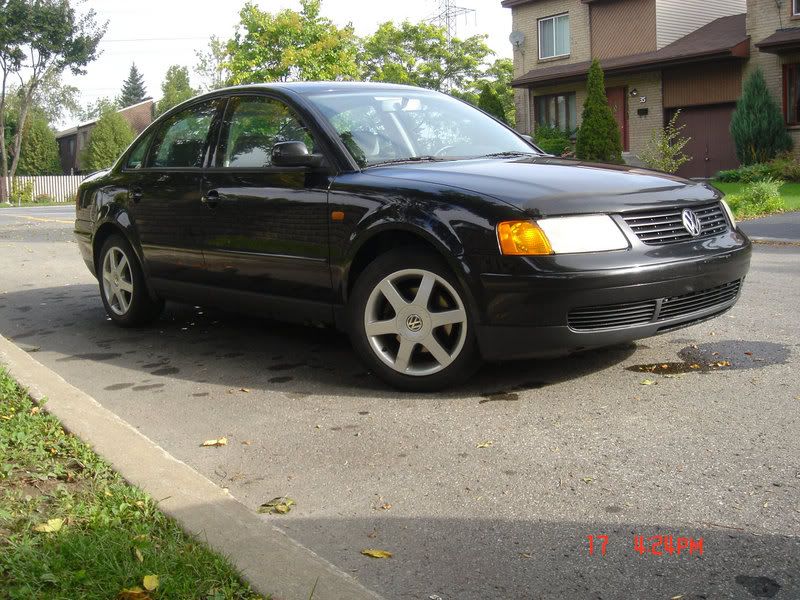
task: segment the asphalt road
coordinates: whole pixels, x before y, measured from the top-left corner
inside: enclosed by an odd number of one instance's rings
[[[652,598],[800,598],[800,380],[795,369],[800,348],[800,248],[758,246],[740,304],[725,316],[705,324],[635,344],[564,359],[488,366],[474,379],[444,394],[415,396],[396,393],[375,380],[355,359],[345,338],[333,332],[252,320],[215,310],[171,304],[155,327],[133,331],[116,328],[105,317],[95,282],[84,267],[71,236],[71,207],[51,209],[0,209],[0,332],[153,439],[252,507],[284,494],[296,499],[296,509],[284,517],[268,516],[291,536],[392,599]],[[652,549],[659,535],[703,540],[703,551],[672,553],[640,555],[633,547],[637,535]],[[377,561],[359,554],[364,547],[390,550],[394,557]],[[202,441],[225,436],[230,444],[221,448],[199,448]],[[604,557],[601,537],[594,537],[594,555],[589,555],[589,536],[609,536]],[[657,366],[666,376],[641,372],[638,366]]]

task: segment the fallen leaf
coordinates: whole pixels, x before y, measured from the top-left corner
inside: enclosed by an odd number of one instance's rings
[[[715,363],[717,367],[727,367],[731,366],[731,362],[729,361],[719,361]]]
[[[379,559],[388,558],[392,558],[392,553],[388,551],[377,549],[361,549],[361,554],[369,557]]]
[[[584,477],[580,480],[582,481],[586,484],[588,484],[592,482],[593,480],[593,478],[589,477]]]
[[[134,548],[134,553],[136,558],[140,563],[144,561],[144,558],[142,552],[138,549],[140,548]]]
[[[669,600],[682,600],[684,597],[683,593],[678,595],[674,596]]]
[[[656,381],[650,379],[646,379],[641,382],[641,385],[645,385],[647,386],[656,384]]]
[[[143,579],[143,585],[145,589],[149,591],[153,591],[158,588],[159,584],[159,575],[146,575]]]
[[[530,553],[524,552],[520,552],[519,555],[523,558],[528,559],[532,558],[532,554]]]
[[[201,445],[203,447],[216,447],[223,446],[227,445],[228,441],[226,437],[224,437],[217,439],[213,439],[204,441]]]
[[[248,440],[244,440],[246,441],[242,441],[241,444],[244,445],[248,446],[252,445],[252,442]]]
[[[383,510],[388,510],[392,508],[392,504],[388,503],[384,503],[379,507]]]
[[[45,523],[39,524],[32,529],[37,532],[44,533],[54,533],[60,531],[64,523],[64,520],[59,518],[53,518],[55,519],[50,519]]]
[[[40,407],[32,407],[30,411],[30,415],[34,415],[39,414],[41,410]]]
[[[692,369],[700,369],[700,365],[696,363],[694,363],[689,365],[689,367]]]
[[[752,356],[754,354],[751,352],[744,352],[744,354],[748,356]]]
[[[240,391],[244,393],[250,393],[250,389],[246,388],[242,387],[244,388],[240,388]]]
[[[489,448],[493,446],[494,442],[493,440],[488,440],[481,442],[476,445],[476,448]]]
[[[150,600],[151,598],[149,594],[144,590],[137,586],[138,587],[129,588],[121,590],[116,597],[116,600]]]
[[[288,497],[276,497],[260,506],[257,511],[258,513],[275,514],[285,514],[290,512],[292,506],[296,504],[294,500]]]

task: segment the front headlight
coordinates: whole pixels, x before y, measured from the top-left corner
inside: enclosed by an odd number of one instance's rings
[[[736,229],[736,221],[732,210],[726,201],[726,200],[722,199],[721,202],[723,208],[728,218],[731,225],[732,229]]]
[[[497,227],[498,240],[503,255],[539,255],[609,251],[627,249],[629,244],[625,236],[609,215],[588,215],[540,219],[536,221],[516,221],[500,223]]]

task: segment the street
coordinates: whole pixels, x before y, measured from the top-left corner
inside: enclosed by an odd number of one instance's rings
[[[357,361],[344,334],[260,320],[212,309],[169,303],[160,321],[147,329],[125,330],[112,325],[104,313],[96,282],[84,265],[72,236],[73,206],[0,210],[0,333],[102,404],[253,509],[277,496],[290,496],[297,504],[287,516],[265,516],[290,536],[390,599],[446,600],[548,598],[800,598],[800,379],[794,369],[800,352],[800,247],[757,245],[742,297],[732,312],[710,322],[633,344],[560,359],[486,365],[475,378],[443,394],[401,395],[374,378]],[[391,551],[392,558],[375,560],[360,554],[365,547]],[[226,436],[228,446],[203,448],[202,441]]]

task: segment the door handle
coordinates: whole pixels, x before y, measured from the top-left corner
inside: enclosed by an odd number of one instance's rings
[[[131,189],[129,194],[134,203],[138,203],[142,199],[143,195],[142,189],[138,187],[135,187]]]
[[[225,198],[224,194],[222,194],[217,190],[211,190],[201,197],[201,202],[210,208],[215,208],[219,205],[220,201],[224,200]]]

